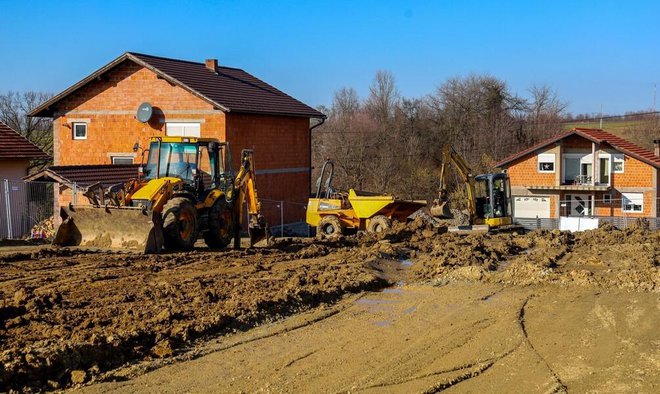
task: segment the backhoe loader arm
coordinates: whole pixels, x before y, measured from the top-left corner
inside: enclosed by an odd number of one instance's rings
[[[472,222],[476,216],[476,205],[475,180],[471,170],[465,161],[455,150],[450,144],[445,144],[442,149],[442,163],[440,171],[440,183],[439,198],[434,203],[432,210],[433,216],[444,217],[452,217],[448,206],[447,183],[447,175],[448,171],[447,166],[452,163],[466,187],[468,211]]]
[[[268,227],[261,213],[261,203],[258,197],[256,185],[256,175],[254,167],[253,151],[246,149],[242,151],[241,167],[234,181],[234,189],[237,193],[237,199],[234,205],[236,211],[235,214],[238,219],[238,223],[243,224],[243,216],[241,213],[244,202],[247,202],[247,209],[249,218],[248,229],[250,237],[250,246],[254,245],[260,241],[267,240],[268,234]],[[236,249],[240,246],[240,238],[235,235],[234,240]]]

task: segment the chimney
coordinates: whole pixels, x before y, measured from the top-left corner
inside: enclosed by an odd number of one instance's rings
[[[206,58],[205,63],[206,68],[216,73],[218,65],[218,60],[216,59],[207,59]]]
[[[654,153],[656,157],[660,157],[660,139],[657,139],[653,141],[654,143]]]

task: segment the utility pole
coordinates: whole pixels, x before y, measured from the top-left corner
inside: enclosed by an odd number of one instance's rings
[[[601,103],[600,108],[600,124],[599,128],[602,129],[603,125],[603,118],[602,120],[603,114],[603,106]]]
[[[653,112],[656,112],[656,95],[657,85],[658,84],[654,83],[653,101]]]

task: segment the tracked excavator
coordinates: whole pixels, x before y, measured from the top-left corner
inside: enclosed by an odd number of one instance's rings
[[[449,227],[448,232],[471,233],[507,231],[521,231],[522,227],[514,224],[512,217],[512,202],[508,175],[504,173],[493,173],[474,176],[471,170],[464,160],[450,144],[443,145],[439,193],[438,198],[434,201],[430,211],[432,216],[441,219],[454,219],[450,204],[447,188],[448,168],[452,164],[466,187],[468,219],[468,223]]]
[[[207,138],[169,137],[151,137],[149,149],[142,149],[142,158],[137,177],[125,183],[105,188],[100,184],[90,186],[85,194],[89,200],[90,205],[71,205],[61,208],[60,214],[62,222],[55,235],[53,244],[63,246],[86,246],[142,250],[146,253],[159,253],[163,250],[191,250],[200,236],[210,248],[222,248],[228,246],[233,238],[235,248],[240,247],[240,231],[243,218],[242,209],[246,200],[249,220],[248,229],[251,245],[264,244],[268,239],[268,227],[260,211],[260,204],[257,193],[253,154],[251,150],[242,150],[240,171],[234,176],[232,169],[229,143]],[[136,152],[141,148],[137,145],[133,147]],[[148,154],[146,165],[143,159]]]

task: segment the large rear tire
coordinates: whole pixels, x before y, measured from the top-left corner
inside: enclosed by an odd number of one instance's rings
[[[338,217],[332,215],[328,215],[323,217],[320,221],[317,227],[317,236],[321,238],[329,238],[339,236],[343,234],[341,223]]]
[[[222,198],[217,200],[211,208],[209,212],[208,221],[209,219],[208,229],[204,234],[204,239],[208,247],[213,248],[224,248],[229,245],[234,234],[233,217],[233,213],[231,208],[224,198]]]
[[[181,197],[176,197],[167,202],[163,208],[163,231],[165,246],[167,250],[190,250],[193,248],[198,236],[197,210],[189,199]]]

